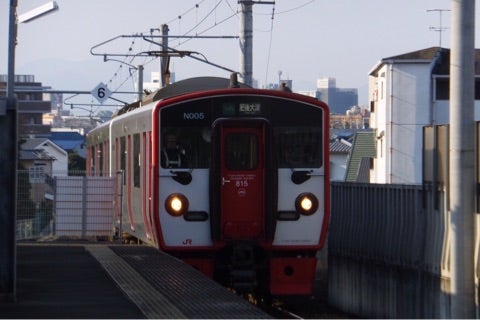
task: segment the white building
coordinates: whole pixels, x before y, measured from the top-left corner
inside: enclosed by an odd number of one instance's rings
[[[143,89],[148,91],[150,92],[154,92],[160,89],[161,87],[161,83],[160,72],[151,72],[151,78],[150,82],[143,82]],[[174,83],[175,81],[175,73],[171,71],[170,76],[170,83]]]
[[[59,146],[48,139],[44,138],[32,138],[27,140],[21,145],[21,149],[26,151],[28,150],[32,151],[33,150],[40,152],[46,156],[42,157],[49,160],[46,162],[41,160],[40,158],[31,164],[40,168],[39,165],[43,165],[41,167],[44,173],[53,176],[57,176],[68,175],[68,153],[63,149]],[[31,169],[27,167],[26,169]]]
[[[159,89],[160,89],[160,72],[151,72],[151,78],[150,82],[143,82],[143,89],[148,91],[153,92]]]
[[[376,156],[373,160],[373,165],[370,171],[370,183],[386,183],[417,184],[422,183],[422,166],[423,130],[424,126],[445,124],[449,124],[449,76],[450,50],[438,47],[429,48],[382,59],[369,73],[369,90],[371,119],[370,126],[376,130]],[[475,110],[475,120],[480,120],[480,105],[476,97]],[[475,60],[479,61],[479,49]]]
[[[345,140],[341,139],[340,140],[330,141],[330,154],[329,158],[330,164],[330,181],[345,181],[345,177],[347,168],[348,157],[350,153],[351,149],[351,143]]]

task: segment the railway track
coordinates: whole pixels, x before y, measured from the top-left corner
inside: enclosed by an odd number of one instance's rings
[[[260,300],[250,297],[246,297],[247,300],[263,310],[274,318],[279,319],[352,319],[359,318],[331,307],[326,302],[314,297],[309,298],[307,297],[299,297],[292,299],[293,298],[282,300],[276,299],[272,301],[270,300]]]
[[[264,310],[273,317],[277,319],[304,319],[301,316],[287,310],[280,306],[276,306],[272,305],[268,310]]]
[[[304,299],[297,298],[293,300],[290,299],[285,301],[282,307],[283,310],[287,311],[293,315],[303,319],[354,319],[359,317],[340,311],[328,305],[327,301],[313,297],[309,298],[302,298]]]

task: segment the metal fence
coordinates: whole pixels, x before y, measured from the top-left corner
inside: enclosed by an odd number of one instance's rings
[[[328,274],[330,303],[342,310],[367,318],[450,318],[449,290],[450,282],[449,246],[450,238],[445,192],[425,186],[413,185],[391,185],[348,183],[332,183],[332,209],[329,239]]]
[[[114,237],[115,203],[118,195],[115,194],[115,178],[107,177],[93,177],[85,176],[84,172],[57,173],[52,176],[44,175],[39,176],[31,173],[33,171],[18,170],[17,199],[17,217],[16,234],[17,240],[35,239],[53,237],[85,238],[96,237]]]

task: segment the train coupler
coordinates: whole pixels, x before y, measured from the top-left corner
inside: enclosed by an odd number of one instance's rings
[[[230,271],[230,279],[232,287],[238,292],[243,293],[249,292],[253,292],[257,287],[258,283],[257,282],[257,275],[255,270],[237,270],[239,269]]]
[[[230,281],[232,286],[236,291],[241,292],[250,292],[254,291],[258,284],[257,281],[257,273],[255,269],[255,257],[254,250],[252,246],[247,244],[241,244],[234,247],[232,253],[231,262]]]

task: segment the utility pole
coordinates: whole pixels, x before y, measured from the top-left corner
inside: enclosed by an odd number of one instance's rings
[[[274,5],[276,1],[260,1],[242,0],[237,1],[241,5],[240,24],[240,38],[239,42],[240,46],[240,75],[242,79],[242,82],[252,87],[252,79],[253,59],[252,55],[253,49],[253,25],[252,8],[253,4],[269,4]]]
[[[0,300],[16,300],[16,223],[17,165],[17,103],[15,95],[15,49],[17,41],[17,22],[29,22],[54,11],[58,10],[58,6],[55,1],[28,12],[18,17],[18,21],[17,20],[17,0],[10,0],[9,15],[8,46],[8,64],[7,87],[7,97],[5,106],[0,102],[0,182],[2,186],[2,190],[0,193]]]
[[[2,183],[2,190],[0,193],[0,300],[9,301],[15,301],[16,297],[16,245],[15,241],[16,219],[16,197],[17,177],[16,173],[17,165],[17,119],[16,100],[14,91],[15,79],[15,49],[17,37],[17,17],[16,13],[17,5],[17,0],[10,0],[9,19],[8,67],[7,86],[7,98],[5,108],[0,108],[0,164],[0,180]]]
[[[450,200],[450,224],[452,232],[451,251],[451,311],[450,318],[475,318],[475,300],[474,267],[475,263],[474,256],[475,196],[477,192],[476,184],[475,155],[476,135],[474,115],[475,69],[475,46],[474,42],[475,18],[475,1],[469,0],[452,0],[452,24],[450,63],[450,144],[449,148],[450,170],[449,178],[450,182],[449,194]]]
[[[168,54],[164,54],[168,52],[168,35],[169,29],[167,24],[163,24],[161,27],[161,42],[162,48],[161,50],[163,53],[160,58],[160,78],[161,82],[160,87],[161,88],[165,87],[168,84],[167,79],[166,73],[170,71],[168,71],[169,62],[169,58]]]
[[[252,74],[253,64],[252,60],[253,42],[253,24],[252,9],[253,1],[239,1],[241,6],[240,23],[240,33],[239,31],[240,38],[239,42],[240,46],[240,74],[242,81],[246,84],[250,86],[252,85]]]
[[[138,96],[138,101],[141,101],[143,97],[143,76],[144,66],[142,65],[138,65],[137,68],[138,73],[137,82],[138,86],[137,91],[138,91],[137,98]]]

